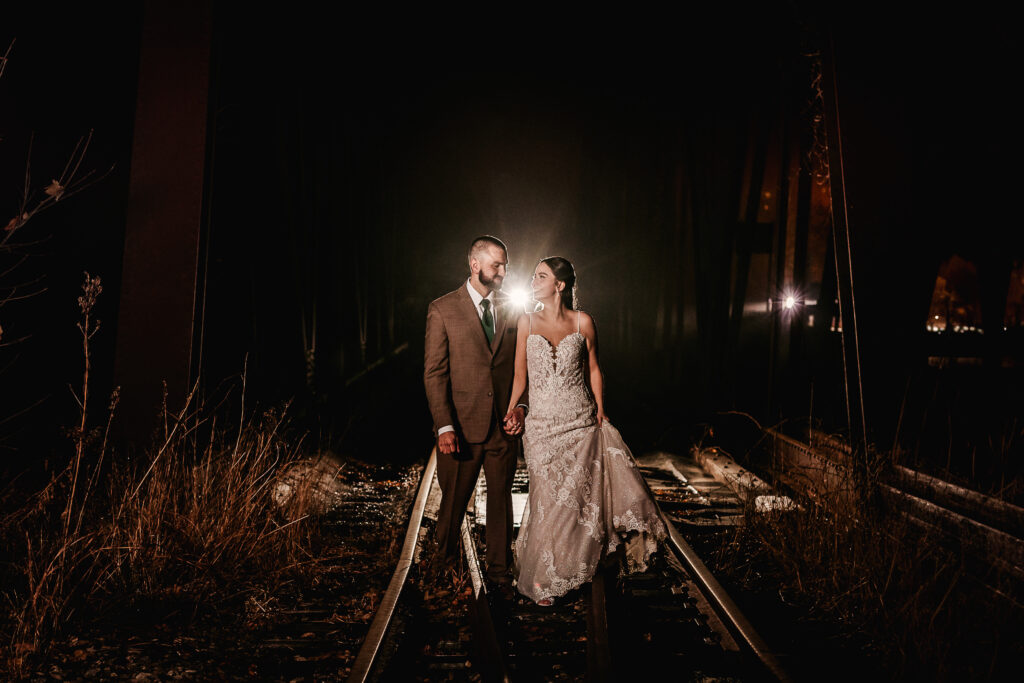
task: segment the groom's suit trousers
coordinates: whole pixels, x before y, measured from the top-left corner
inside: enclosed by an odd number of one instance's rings
[[[495,425],[488,439],[482,443],[469,444],[460,439],[460,451],[453,454],[438,453],[437,476],[443,493],[437,521],[437,553],[440,558],[452,558],[458,551],[463,514],[474,490],[482,466],[486,479],[487,491],[485,540],[486,544],[485,560],[487,573],[492,579],[503,580],[511,566],[511,548],[513,528],[511,486],[516,468],[518,444],[507,439],[499,425]]]

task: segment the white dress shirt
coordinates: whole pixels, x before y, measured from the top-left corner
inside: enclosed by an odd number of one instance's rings
[[[482,320],[483,313],[483,309],[481,303],[485,297],[490,302],[490,306],[492,311],[492,317],[494,314],[494,292],[492,291],[488,293],[487,297],[481,296],[477,290],[472,285],[471,280],[468,279],[466,283],[466,287],[475,306],[478,317]]]

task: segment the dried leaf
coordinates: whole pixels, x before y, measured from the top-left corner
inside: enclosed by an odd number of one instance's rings
[[[54,179],[44,190],[45,194],[51,197],[56,201],[60,199],[64,193],[65,189],[58,180]]]

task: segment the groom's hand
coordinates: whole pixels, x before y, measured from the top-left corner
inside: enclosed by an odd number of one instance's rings
[[[513,436],[521,434],[523,430],[524,418],[525,413],[521,407],[517,406],[507,413],[503,421],[505,431],[508,435]]]
[[[450,454],[459,452],[459,446],[457,438],[454,431],[449,431],[438,435],[438,450],[444,454]]]

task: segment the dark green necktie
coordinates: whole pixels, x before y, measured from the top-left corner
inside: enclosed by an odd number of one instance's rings
[[[491,303],[489,299],[482,299],[481,304],[483,308],[482,324],[489,344],[492,342],[495,332],[493,315],[492,314],[490,308]]]

